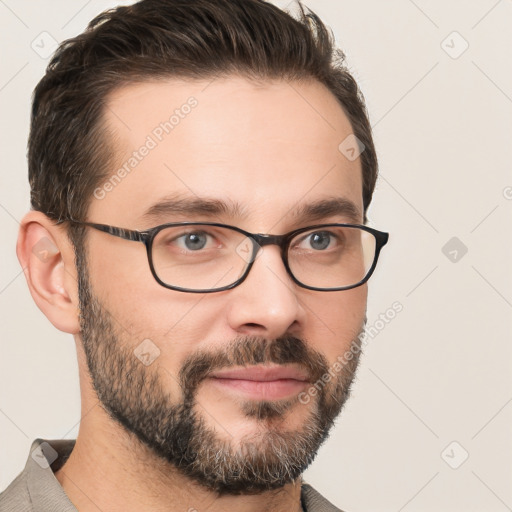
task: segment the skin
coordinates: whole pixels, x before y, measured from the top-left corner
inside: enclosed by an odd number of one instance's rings
[[[348,161],[337,148],[353,129],[334,96],[318,82],[299,83],[267,82],[258,85],[236,76],[208,81],[185,82],[173,80],[140,83],[116,90],[109,99],[105,119],[115,137],[117,161],[112,173],[146,140],[147,135],[192,95],[199,103],[104,199],[91,198],[87,220],[132,229],[145,229],[169,221],[168,217],[148,223],[142,213],[165,195],[177,192],[187,196],[239,201],[247,215],[241,219],[229,216],[177,218],[171,220],[206,220],[234,225],[254,233],[281,234],[312,223],[349,222],[344,216],[336,215],[301,224],[289,217],[291,208],[323,198],[342,197],[351,200],[361,212],[359,223],[363,223],[361,160]],[[322,354],[331,366],[348,348],[365,323],[367,285],[341,292],[317,292],[298,287],[287,274],[277,246],[268,246],[261,252],[245,282],[234,289],[210,294],[191,294],[165,289],[151,275],[144,246],[90,229],[87,240],[89,278],[95,296],[115,320],[124,341],[134,347],[148,337],[161,349],[157,364],[167,370],[164,385],[171,395],[181,393],[175,378],[184,360],[198,350],[219,349],[239,336],[256,336],[271,340],[288,334],[306,340],[310,348]],[[282,489],[253,495],[219,496],[182,476],[108,416],[93,388],[81,344],[77,286],[73,250],[64,226],[56,226],[41,212],[29,212],[22,221],[17,250],[34,301],[56,328],[74,335],[77,349],[81,390],[82,418],[76,445],[67,463],[55,475],[79,511],[196,510],[282,511],[300,510],[300,480],[286,485]],[[198,388],[197,400],[208,405],[208,414],[200,412],[206,424],[220,432],[219,421],[231,435],[231,444],[261,429],[256,420],[244,417],[235,396],[207,381]],[[280,428],[299,429],[315,400],[294,406]],[[31,250],[44,237],[51,242],[49,254],[42,260]]]

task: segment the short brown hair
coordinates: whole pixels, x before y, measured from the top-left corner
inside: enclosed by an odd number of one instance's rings
[[[173,77],[199,79],[236,74],[252,79],[317,80],[326,86],[338,100],[350,120],[354,134],[365,146],[361,159],[363,177],[363,202],[365,214],[371,200],[377,176],[377,161],[371,130],[363,97],[354,79],[344,64],[345,56],[334,44],[334,38],[316,14],[299,3],[300,15],[296,18],[263,0],[142,0],[130,6],[121,6],[98,15],[83,33],[62,43],[51,60],[45,74],[34,91],[28,147],[28,161],[32,208],[43,212],[56,221],[85,220],[94,187],[108,176],[114,150],[102,118],[107,97],[113,90],[131,82]]]

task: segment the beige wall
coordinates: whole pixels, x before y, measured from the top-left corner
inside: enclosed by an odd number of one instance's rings
[[[376,335],[368,342],[353,394],[333,433],[305,477],[337,505],[350,511],[500,511],[512,508],[512,355],[511,324],[512,302],[512,169],[512,1],[360,1],[310,0],[305,2],[331,26],[367,98],[380,159],[381,175],[369,216],[372,225],[392,234],[371,283],[367,323]],[[25,156],[31,91],[43,73],[50,38],[60,41],[79,33],[94,15],[119,2],[103,0],[42,2],[5,0],[0,5],[2,59],[0,85],[2,159],[0,173],[0,224],[2,228],[0,278],[0,490],[22,469],[32,439],[75,437],[80,416],[76,361],[72,337],[56,331],[32,302],[14,252],[18,221],[30,205]],[[398,301],[404,309],[390,320],[392,304]],[[275,2],[284,8],[288,1]]]

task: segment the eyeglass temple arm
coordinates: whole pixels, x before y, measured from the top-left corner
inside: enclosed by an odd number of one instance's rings
[[[149,236],[148,232],[138,231],[125,229],[107,225],[103,224],[99,224],[82,221],[71,221],[76,224],[85,225],[106,233],[119,237],[126,240],[136,241],[146,243]]]

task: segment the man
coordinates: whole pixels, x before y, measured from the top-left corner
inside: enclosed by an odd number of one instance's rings
[[[364,225],[378,172],[375,151],[362,97],[319,17],[302,9],[300,20],[261,0],[144,0],[100,14],[83,34],[60,45],[34,95],[28,157],[32,207],[21,223],[17,252],[35,302],[52,323],[75,338],[80,373],[82,418],[77,440],[35,440],[25,469],[0,497],[0,510],[111,511],[338,511],[301,478],[345,403],[358,363],[365,320],[367,284],[388,235]]]

